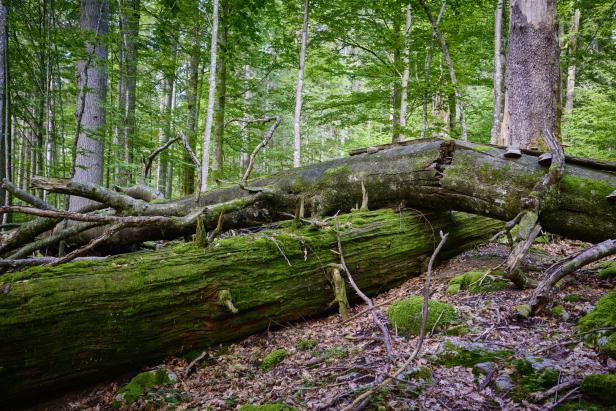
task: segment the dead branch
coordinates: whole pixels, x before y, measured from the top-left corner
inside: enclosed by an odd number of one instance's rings
[[[579,386],[581,379],[575,379],[565,382],[561,383],[545,391],[533,394],[534,401],[539,402],[543,401],[558,393],[558,392]]]
[[[149,175],[154,159],[163,151],[169,147],[174,143],[180,139],[180,137],[176,137],[169,140],[155,149],[147,158],[142,158],[142,163],[144,167],[141,179],[144,184]]]
[[[224,213],[220,213],[217,224],[216,228],[210,232],[207,236],[207,241],[210,242],[212,241],[222,232],[223,228],[224,221],[225,215]]]
[[[380,328],[384,338],[386,350],[389,357],[393,355],[391,340],[387,326],[378,318],[372,300],[359,289],[352,276],[346,264],[342,247],[339,225],[339,219],[336,215],[336,232],[338,251],[340,258],[340,263],[341,267],[347,276],[349,283],[358,295],[368,306],[371,312],[373,322]]]
[[[275,121],[268,131],[265,135],[263,139],[255,148],[249,157],[249,162],[245,172],[239,184],[241,188],[250,191],[260,191],[264,188],[254,188],[246,187],[247,182],[253,169],[256,156],[260,150],[268,144],[281,121],[280,116],[270,117],[261,120],[262,124],[273,120]]]
[[[128,225],[123,223],[117,223],[108,228],[102,235],[92,240],[87,244],[81,247],[62,257],[57,259],[49,264],[49,265],[53,266],[68,262],[74,259],[83,255],[88,252],[93,250],[99,245],[108,239],[113,235]]]
[[[55,208],[45,201],[31,194],[26,191],[21,189],[5,177],[0,184],[0,186],[12,194],[19,199],[38,208],[51,210]]]
[[[163,216],[120,216],[112,215],[90,214],[77,213],[57,210],[42,210],[37,208],[22,206],[4,206],[0,208],[0,214],[16,212],[54,219],[65,219],[77,221],[87,222],[108,223],[112,222],[117,223],[122,223],[134,225],[147,224],[167,224],[171,222],[171,218]]]
[[[519,227],[517,237],[520,242],[514,247],[507,261],[506,277],[513,282],[519,288],[523,288],[536,285],[520,269],[521,262],[526,256],[533,242],[541,230],[539,223],[539,216],[545,206],[545,198],[552,189],[557,187],[564,174],[565,155],[562,147],[553,134],[547,131],[542,136],[550,151],[552,159],[548,171],[540,182],[536,184],[529,196],[522,201],[523,209],[514,219],[506,224],[505,230],[508,234],[515,225]]]
[[[57,232],[48,237],[35,241],[26,245],[8,257],[10,259],[17,259],[22,258],[36,251],[37,250],[52,246],[63,240],[74,236],[82,232],[105,223],[91,222],[93,223],[87,223],[75,224]]]
[[[546,406],[541,409],[541,411],[549,411],[556,408],[557,407],[561,404],[569,399],[580,390],[580,387],[575,387],[556,401],[546,405]]]
[[[359,408],[360,404],[364,403],[373,395],[376,390],[385,385],[389,384],[397,379],[402,372],[406,369],[419,354],[425,337],[425,330],[428,314],[428,306],[430,290],[430,282],[432,267],[437,256],[447,239],[448,235],[441,232],[441,240],[435,249],[430,259],[426,276],[426,280],[424,286],[424,303],[422,309],[422,317],[419,340],[415,349],[408,359],[399,367],[395,373],[365,392],[359,396],[349,405],[342,409],[342,411],[350,411]]]
[[[607,240],[590,247],[577,254],[568,257],[551,266],[545,273],[545,277],[540,283],[534,291],[528,302],[531,308],[532,313],[540,311],[545,305],[549,299],[550,292],[556,283],[565,276],[586,265],[593,262],[616,253],[616,240]]]
[[[201,169],[201,164],[196,155],[190,146],[189,142],[186,136],[183,132],[180,132],[179,135],[182,143],[185,149],[188,153],[191,159],[191,160],[197,169]]]

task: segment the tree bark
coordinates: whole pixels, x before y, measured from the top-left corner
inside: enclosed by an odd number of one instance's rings
[[[214,111],[215,115],[214,132],[214,144],[212,168],[212,178],[218,183],[222,179],[223,167],[223,146],[225,126],[225,113],[227,65],[226,63],[227,55],[226,51],[227,47],[227,2],[223,0],[221,9],[220,20],[220,27],[218,45],[218,57],[216,79],[216,90],[217,96]]]
[[[206,192],[208,183],[209,165],[211,138],[211,133],[214,111],[214,103],[216,91],[216,77],[217,55],[218,26],[219,22],[219,0],[213,0],[212,24],[211,35],[210,62],[208,101],[205,130],[204,135],[202,168],[201,166],[200,192]]]
[[[423,108],[422,106],[422,127],[421,131],[420,138],[427,138],[426,134],[428,129],[428,93],[427,89],[430,84],[430,72],[432,64],[434,47],[435,34],[433,30],[432,34],[429,47],[427,51],[424,76],[426,90],[422,97]],[[446,0],[444,0],[436,20],[436,27],[439,25],[445,10],[446,4]]]
[[[10,136],[7,136],[5,124],[5,109],[6,101],[5,97],[6,77],[6,70],[5,72],[7,53],[7,30],[8,12],[6,4],[6,0],[0,0],[0,181],[6,178],[10,178],[9,156],[10,150]],[[4,188],[0,187],[0,206],[8,205],[8,201],[10,194]]]
[[[491,134],[491,144],[498,144],[498,138],[503,114],[505,97],[504,92],[504,78],[505,68],[504,63],[505,59],[502,34],[503,32],[503,26],[504,0],[497,0],[497,5],[495,11],[494,38],[494,55],[493,59],[494,63],[493,84],[494,91],[493,108],[493,116]]]
[[[199,84],[199,64],[201,55],[199,41],[199,25],[195,23],[190,55],[188,80],[187,93],[188,117],[188,139],[189,145],[193,151],[196,151],[196,147],[198,124],[198,106]],[[193,193],[195,189],[195,170],[189,153],[186,149],[183,154],[183,159],[185,164],[183,172],[183,191],[185,195],[189,195]]]
[[[575,9],[571,23],[569,41],[569,63],[567,77],[565,112],[566,114],[570,114],[573,110],[575,90],[576,66],[576,61],[577,39],[580,21],[580,9]]]
[[[410,61],[409,57],[410,51],[410,45],[412,21],[412,12],[410,2],[406,7],[406,12],[404,38],[403,61],[404,69],[401,81],[401,98],[399,118],[399,128],[401,133],[403,133],[406,126],[406,119],[408,108],[408,87],[410,71]]]
[[[293,161],[294,167],[301,167],[301,118],[303,90],[304,76],[304,70],[306,54],[308,33],[309,5],[309,0],[304,0],[303,19],[300,48],[298,72],[297,77],[295,102],[294,121],[294,142]]]
[[[37,269],[2,276],[0,292],[0,371],[0,404],[33,399],[35,394],[52,393],[78,385],[116,375],[174,354],[233,340],[268,328],[272,322],[284,323],[326,312],[335,295],[325,271],[327,264],[339,262],[339,256],[330,250],[336,247],[336,230],[287,228],[218,240],[215,247],[201,248],[188,244],[155,252],[146,252],[97,261],[84,261],[46,268],[46,276],[37,275]],[[440,229],[450,234],[441,256],[446,259],[489,237],[501,225],[496,220],[462,214],[380,211],[341,215],[341,238],[347,263],[359,287],[368,295],[374,295],[400,283],[411,276],[420,274],[434,247],[435,234]],[[233,314],[226,306],[229,299],[239,312]]]
[[[73,181],[102,184],[104,159],[107,76],[106,62],[107,58],[107,48],[104,42],[104,38],[108,31],[108,0],[81,0],[80,13],[80,26],[83,33],[92,38],[85,41],[86,59],[78,62],[78,70],[77,74],[79,93],[76,106],[77,126],[77,137]],[[76,210],[87,205],[88,201],[82,198],[70,198],[70,210]]]
[[[510,17],[506,74],[506,107],[504,137],[505,142],[525,148],[543,148],[543,135],[549,133],[560,139],[560,65],[555,0],[534,1],[530,0],[510,0]]]

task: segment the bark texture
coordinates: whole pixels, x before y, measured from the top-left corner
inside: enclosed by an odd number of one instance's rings
[[[339,256],[330,250],[336,248],[336,231],[331,227],[316,230],[309,228],[292,228],[290,223],[284,229],[219,240],[205,250],[188,244],[168,248],[158,252],[147,252],[97,261],[81,261],[55,267],[35,267],[23,272],[2,276],[0,292],[0,403],[30,399],[46,391],[54,392],[90,381],[99,380],[171,355],[239,338],[268,328],[273,323],[283,323],[326,312],[335,295],[328,276],[327,264],[339,262]],[[361,290],[370,296],[383,291],[420,272],[432,253],[439,229],[450,234],[441,256],[447,258],[487,238],[499,228],[499,221],[458,213],[421,214],[414,212],[379,211],[355,213],[341,216],[341,237],[347,264]],[[220,296],[230,297],[238,312],[232,313]],[[347,290],[348,296],[357,301],[355,294]]]
[[[85,38],[86,57],[77,64],[77,76],[79,92],[76,108],[77,124],[78,133],[77,138],[73,179],[78,182],[86,182],[98,184],[102,184],[103,180],[104,149],[105,143],[105,128],[107,77],[107,49],[103,39],[108,34],[108,0],[81,0],[80,13],[80,26]],[[70,209],[74,210],[84,207],[89,201],[82,198],[72,197],[70,201]]]
[[[566,99],[565,108],[565,113],[569,114],[573,111],[575,91],[576,65],[577,38],[578,34],[581,14],[580,9],[575,9],[571,22],[569,44],[569,56],[570,60],[568,68],[567,77]]]
[[[301,117],[303,94],[304,70],[306,54],[308,33],[309,5],[309,0],[304,0],[303,23],[301,34],[301,38],[298,73],[297,77],[295,103],[294,122],[294,142],[293,161],[294,167],[299,167],[301,164]]]
[[[491,134],[491,144],[499,144],[498,139],[504,107],[505,98],[504,91],[505,58],[503,46],[503,28],[504,0],[497,0],[497,4],[495,10],[494,39],[494,62],[493,85],[494,90],[493,107],[493,116]]]
[[[555,0],[511,0],[506,79],[506,107],[503,132],[504,132],[503,142],[525,148],[539,148],[543,146],[543,135],[550,133],[560,139],[560,53],[558,41]]]

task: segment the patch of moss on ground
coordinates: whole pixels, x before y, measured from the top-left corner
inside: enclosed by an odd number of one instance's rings
[[[260,368],[264,370],[269,370],[275,367],[279,364],[285,359],[287,355],[287,351],[284,349],[278,349],[271,352],[263,358],[261,363]]]
[[[516,385],[509,395],[513,399],[519,401],[529,398],[531,393],[545,390],[552,387],[558,383],[559,375],[559,371],[553,368],[534,369],[532,365],[528,360],[522,359],[518,359],[513,362],[515,371],[513,378]]]
[[[578,323],[578,330],[583,331],[606,329],[608,330],[598,332],[588,336],[591,341],[596,342],[600,336],[609,337],[608,342],[601,349],[614,358],[616,358],[616,328],[616,288],[601,298],[590,312],[581,318]]]
[[[242,405],[237,411],[300,411],[295,408],[291,407],[284,404],[278,403],[267,403],[269,404],[257,405],[248,404],[246,405]]]
[[[422,314],[423,297],[417,296],[406,299],[397,301],[392,304],[387,311],[389,320],[393,327],[397,330],[400,335],[408,336],[411,335],[418,335],[420,330]],[[426,330],[431,330],[436,326],[437,329],[444,329],[449,325],[455,324],[458,320],[458,317],[453,306],[449,304],[429,299],[428,308],[429,306]]]
[[[511,357],[512,353],[507,350],[490,350],[482,349],[478,344],[476,348],[474,345],[467,347],[455,345],[453,342],[448,341],[445,342],[442,350],[437,355],[436,362],[446,367],[462,366],[470,368],[479,363],[488,362],[501,362]]]
[[[602,279],[606,279],[615,278],[616,276],[616,262],[604,262],[599,266],[599,270],[596,275],[600,278]]]
[[[138,374],[126,385],[120,389],[113,404],[114,408],[118,408],[123,403],[129,405],[144,394],[150,389],[156,386],[167,385],[171,384],[173,382],[169,376],[169,374],[166,369],[162,368],[155,371],[149,371]]]
[[[585,397],[606,405],[612,406],[616,404],[616,374],[591,374],[584,378],[581,384],[581,390]]]
[[[555,408],[555,411],[613,411],[613,408],[608,408],[597,404],[582,400],[574,400],[570,401],[566,401]]]
[[[503,290],[508,287],[509,282],[503,278],[503,273],[497,271],[493,272],[486,276],[486,271],[470,271],[463,274],[456,276],[449,281],[447,291],[448,294],[454,294],[462,290],[467,290],[472,293],[479,293],[497,291]]]
[[[333,359],[331,358],[340,359],[345,358],[349,355],[349,351],[348,347],[342,346],[336,346],[338,347],[333,347],[322,351],[321,353],[320,351],[320,356],[325,359]]]
[[[301,339],[297,342],[296,347],[298,350],[305,351],[312,349],[318,344],[318,341],[314,339],[310,338],[308,339]]]
[[[576,294],[569,294],[563,298],[563,301],[571,303],[582,302],[580,301],[585,301],[585,299],[583,296]]]
[[[421,380],[429,384],[431,384],[433,380],[432,375],[432,371],[427,367],[423,366],[417,368],[413,370],[408,374],[407,375],[408,379]]]

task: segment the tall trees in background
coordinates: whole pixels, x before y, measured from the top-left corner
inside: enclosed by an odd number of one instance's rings
[[[503,121],[504,143],[518,145],[524,148],[539,148],[543,143],[542,135],[550,133],[560,138],[560,61],[555,0],[511,0],[506,75],[506,109]]]
[[[565,113],[570,114],[573,110],[575,90],[576,64],[577,39],[578,35],[581,12],[579,8],[576,8],[573,13],[569,35],[568,53],[570,59],[567,73],[566,94]]]
[[[455,115],[459,116],[460,128],[461,136],[462,140],[467,140],[467,130],[462,99],[452,58],[448,47],[443,35],[439,29],[437,21],[434,17],[430,9],[424,0],[420,0],[420,3],[424,10],[432,26],[433,31],[438,41],[445,60],[446,62],[455,99],[455,113],[450,109],[450,123]]]
[[[85,53],[77,64],[77,82],[79,90],[76,107],[77,129],[76,135],[74,169],[72,180],[79,182],[86,182],[102,184],[103,180],[104,151],[105,145],[107,74],[107,47],[104,40],[108,32],[108,21],[109,5],[107,0],[81,0],[80,7],[80,26],[84,39]],[[76,210],[87,204],[88,200],[78,197],[71,197],[70,202],[70,210]]]
[[[200,188],[201,193],[207,191],[208,182],[211,133],[214,111],[214,104],[216,89],[217,46],[218,36],[219,12],[219,0],[213,0],[212,22],[211,29],[209,88],[208,95],[208,100],[203,147],[203,153],[201,165]]]
[[[297,76],[295,100],[295,108],[293,121],[294,129],[293,163],[293,167],[299,167],[301,164],[301,121],[303,95],[304,71],[307,44],[309,11],[309,0],[304,0],[303,15],[303,21],[301,35],[299,59]]]
[[[491,136],[490,142],[493,144],[498,144],[498,139],[504,107],[505,98],[504,91],[505,57],[503,43],[504,0],[497,0],[494,16],[494,56],[493,93],[494,91]]]
[[[406,125],[406,121],[408,104],[408,88],[410,72],[410,41],[411,37],[412,15],[411,5],[410,3],[405,6],[405,25],[403,39],[403,49],[402,53],[403,59],[403,72],[401,82],[400,111],[399,109],[398,126],[399,128],[398,133],[394,133],[394,142],[402,140],[402,133]]]
[[[6,5],[6,0],[0,0],[0,180],[4,178],[10,178],[10,145],[9,140],[10,136],[5,129],[5,114],[6,107],[5,92],[6,82],[7,34],[8,11]],[[6,205],[9,197],[4,189],[0,188],[0,205]]]
[[[214,137],[212,165],[212,179],[219,183],[222,176],[223,166],[223,142],[225,130],[225,108],[227,96],[227,42],[229,26],[229,7],[228,0],[219,0],[219,25],[217,46],[216,87],[216,96],[214,112],[215,117],[214,122]]]

